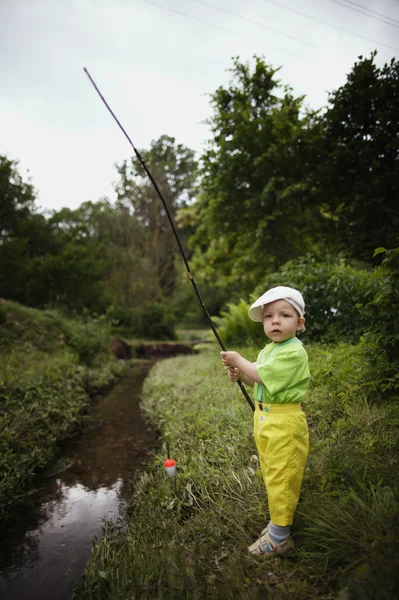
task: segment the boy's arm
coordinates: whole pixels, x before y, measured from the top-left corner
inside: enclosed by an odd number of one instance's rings
[[[242,357],[240,354],[234,351],[230,351],[226,352],[222,351],[221,354],[222,359],[222,363],[224,366],[236,368],[240,370],[242,375],[243,375],[248,379],[252,381],[252,386],[254,382],[259,384],[263,384],[263,382],[259,375],[257,370],[255,364]],[[241,379],[245,382],[241,376]]]
[[[241,372],[240,377],[239,379],[244,383],[249,386],[252,387],[254,386],[254,380],[248,377],[248,376]]]

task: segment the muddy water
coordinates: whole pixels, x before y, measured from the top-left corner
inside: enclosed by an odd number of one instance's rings
[[[67,444],[54,468],[57,472],[41,480],[37,485],[37,491],[32,498],[32,506],[26,509],[4,539],[0,541],[0,600],[69,600],[76,584],[83,573],[91,551],[91,540],[95,537],[100,538],[105,519],[116,520],[131,497],[137,473],[144,468],[158,444],[155,431],[148,426],[140,412],[139,406],[142,383],[150,367],[148,363],[142,366],[133,368],[107,396],[97,401],[93,410],[94,424],[86,434],[77,440]]]

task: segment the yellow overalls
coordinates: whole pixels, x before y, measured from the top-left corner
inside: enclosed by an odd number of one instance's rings
[[[288,526],[292,523],[299,497],[302,480],[308,454],[309,443],[308,428],[305,415],[302,411],[300,403],[308,387],[310,376],[306,351],[300,341],[295,337],[278,344],[272,343],[267,345],[258,356],[256,367],[264,385],[254,384],[255,403],[254,424],[254,434],[267,493],[270,516],[273,523],[280,526]]]

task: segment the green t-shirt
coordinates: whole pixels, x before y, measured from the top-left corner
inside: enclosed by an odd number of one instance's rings
[[[310,381],[307,353],[301,341],[295,337],[280,343],[270,343],[259,353],[255,365],[264,385],[254,383],[254,400],[270,404],[296,403],[302,401]]]

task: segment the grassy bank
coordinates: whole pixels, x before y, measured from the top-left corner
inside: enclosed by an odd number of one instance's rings
[[[0,300],[0,528],[5,526],[11,515],[11,507],[15,508],[25,499],[36,474],[48,464],[54,456],[60,442],[79,432],[84,424],[92,397],[112,383],[123,369],[111,354],[109,347],[110,332],[102,322],[80,322],[67,319],[55,312],[30,309],[13,302]]]
[[[332,347],[308,347],[313,378],[305,407],[311,428],[311,451],[293,531],[298,550],[291,557],[266,560],[247,556],[246,547],[255,540],[268,520],[265,494],[252,434],[252,414],[238,387],[228,381],[221,368],[217,348],[207,346],[199,356],[177,358],[157,364],[146,381],[143,404],[148,417],[160,430],[178,464],[178,475],[170,481],[163,471],[164,452],[156,456],[151,466],[139,481],[131,504],[127,531],[107,525],[104,539],[95,547],[84,578],[75,593],[76,600],[109,600],[186,598],[255,599],[353,599],[392,600],[398,592],[399,563],[394,553],[398,536],[398,403],[384,405],[370,395],[363,382],[363,365],[356,347],[340,345]],[[246,348],[243,352],[252,361],[257,351]]]

